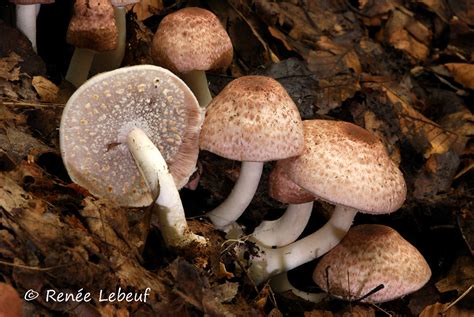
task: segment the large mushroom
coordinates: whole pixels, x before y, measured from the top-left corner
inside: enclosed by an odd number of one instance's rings
[[[16,24],[19,30],[29,39],[32,44],[32,47],[35,52],[37,51],[37,40],[36,21],[40,8],[41,4],[47,4],[54,3],[56,0],[9,0],[16,5]]]
[[[321,288],[332,295],[349,301],[360,299],[382,284],[383,288],[361,300],[365,302],[377,303],[389,301],[411,293],[423,287],[430,279],[431,271],[425,259],[416,248],[407,241],[395,230],[387,226],[372,224],[354,226],[344,238],[341,243],[323,257],[314,270],[313,279]]]
[[[295,183],[320,199],[336,205],[330,220],[317,231],[302,239],[283,247],[274,249],[263,247],[261,251],[250,259],[249,273],[258,283],[270,277],[297,267],[322,255],[337,245],[349,229],[357,211],[373,214],[386,214],[397,210],[404,202],[406,195],[406,186],[402,173],[390,159],[381,141],[367,130],[351,123],[323,120],[303,120],[305,141],[303,154],[285,160],[286,175]]]
[[[217,17],[210,11],[195,7],[188,7],[167,15],[161,22],[154,36],[152,46],[152,56],[156,64],[164,67],[180,75],[195,94],[201,106],[206,107],[212,99],[208,86],[205,71],[226,69],[232,61],[233,55],[233,47],[230,39]]]
[[[232,160],[242,161],[239,177],[228,197],[217,207],[207,214],[217,228],[224,229],[238,219],[250,203],[256,191],[261,175],[264,162],[286,158],[301,154],[303,147],[303,135],[302,122],[296,106],[284,88],[274,79],[262,76],[244,76],[230,82],[209,104],[200,137],[200,148]]]
[[[114,50],[117,46],[118,38],[118,32],[114,16],[114,10],[109,0],[76,0],[74,6],[74,14],[69,24],[67,32],[67,42],[75,47],[74,53],[71,59],[67,73],[65,78],[77,88],[86,81],[88,77],[95,53],[98,52]]]
[[[62,157],[67,170],[73,181],[86,188],[94,195],[107,198],[122,206],[146,206],[151,204],[158,193],[158,182],[160,187],[157,203],[161,208],[158,216],[165,241],[171,246],[182,246],[194,242],[204,242],[203,238],[195,235],[188,229],[183,208],[177,189],[185,185],[195,168],[198,152],[198,139],[202,118],[201,109],[192,93],[182,80],[167,70],[149,64],[118,69],[95,76],[82,85],[71,97],[64,108],[60,128],[60,144]]]

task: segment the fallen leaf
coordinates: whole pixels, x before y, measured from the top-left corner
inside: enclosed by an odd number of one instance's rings
[[[163,5],[162,0],[141,0],[141,1],[134,5],[133,6],[132,11],[136,14],[137,18],[138,21],[142,21],[152,16],[157,14],[163,10]]]
[[[57,100],[59,89],[56,85],[47,79],[42,76],[34,76],[32,80],[32,84],[35,89],[40,97],[41,100],[47,102],[54,102]]]
[[[433,154],[442,154],[447,152],[456,142],[460,142],[460,136],[457,135],[440,127],[440,126],[417,111],[410,105],[406,96],[400,95],[394,90],[387,87],[382,88],[385,92],[388,99],[395,107],[398,116],[400,128],[403,134],[411,140],[416,148],[420,149],[425,157],[428,158]]]
[[[440,303],[436,303],[426,307],[421,313],[418,317],[433,317],[437,316],[444,317],[471,317],[474,315],[474,311],[468,309],[464,309],[455,305],[447,309],[449,305],[448,303],[444,304]]]
[[[20,76],[20,67],[16,65],[22,61],[22,60],[20,56],[14,52],[11,52],[8,57],[0,58],[0,77],[9,81],[16,81],[20,79],[19,74]]]
[[[474,284],[474,258],[467,256],[461,256],[455,260],[449,271],[447,276],[443,279],[437,282],[435,285],[439,292],[443,293],[450,291],[457,291],[458,295],[462,294],[465,291],[472,285]]]
[[[417,61],[422,61],[426,60],[429,54],[429,47],[432,35],[430,30],[424,25],[405,12],[400,10],[394,10],[383,31],[384,36],[386,41],[394,47],[406,53]]]
[[[472,255],[474,255],[474,215],[472,210],[466,208],[461,210],[457,217],[458,226],[459,226],[462,236],[468,247]]]
[[[446,63],[448,64],[444,64],[444,65],[449,71],[452,75],[455,81],[463,85],[465,88],[474,89],[474,65],[472,64],[460,63]]]

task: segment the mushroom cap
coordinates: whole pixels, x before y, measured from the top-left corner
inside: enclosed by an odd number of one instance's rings
[[[106,51],[115,49],[118,44],[118,32],[115,20],[113,7],[109,0],[76,0],[74,6],[74,14],[69,24],[67,32],[67,42],[76,47],[90,49],[96,51]]]
[[[0,316],[11,317],[20,317],[23,315],[22,310],[22,301],[19,296],[17,292],[10,284],[4,283],[0,283]]]
[[[261,162],[281,159],[297,155],[302,152],[304,139],[301,117],[295,104],[282,85],[270,77],[260,76],[243,76],[232,81],[214,98],[208,106],[206,115],[200,137],[200,148],[232,160]]]
[[[384,288],[367,297],[362,301],[375,303],[389,301],[413,292],[424,286],[431,276],[431,271],[426,261],[419,251],[393,229],[382,225],[367,224],[353,227],[338,245],[323,257],[317,265],[313,274],[313,280],[325,291],[337,297],[347,300],[354,300],[362,297],[382,283]]]
[[[176,73],[187,73],[194,70],[201,70],[201,71],[226,69],[232,61],[233,53],[232,42],[217,17],[211,12],[201,8],[193,7],[189,7],[177,11],[166,16],[161,22],[154,36],[152,44],[152,56],[156,64],[164,67]]]
[[[272,170],[269,176],[268,183],[269,196],[285,204],[300,204],[310,202],[316,200],[315,196],[301,187],[299,186],[289,179],[285,171],[282,162],[284,161],[278,161]]]
[[[86,82],[71,96],[63,111],[60,127],[60,144],[63,161],[72,180],[87,189],[96,196],[109,198],[124,206],[144,206],[152,203],[152,197],[128,149],[126,141],[128,132],[137,127],[142,129],[161,152],[178,188],[184,186],[195,168],[199,149],[198,144],[199,132],[202,121],[202,113],[195,97],[182,80],[168,70],[152,65],[139,65],[119,69],[97,75]]]
[[[294,182],[319,198],[332,203],[354,208],[364,213],[377,214],[389,213],[398,209],[404,202],[406,195],[406,185],[402,173],[389,157],[383,144],[377,137],[368,131],[352,123],[338,121],[318,120],[307,120],[303,122],[305,138],[303,155],[284,160],[285,170],[289,178]]]

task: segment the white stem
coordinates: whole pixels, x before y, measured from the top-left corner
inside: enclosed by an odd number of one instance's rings
[[[248,206],[253,198],[257,189],[260,180],[263,167],[263,162],[242,162],[239,177],[228,197],[216,208],[207,214],[209,218],[218,230],[219,229],[225,231],[226,227],[236,221],[242,214]]]
[[[97,53],[94,57],[91,69],[91,74],[96,74],[102,72],[109,71],[120,67],[125,53],[126,43],[126,11],[124,7],[114,7],[114,11],[115,19],[118,31],[118,39],[117,48],[113,50]]]
[[[295,295],[309,302],[318,303],[326,297],[329,296],[325,293],[311,293],[307,292],[297,289],[292,285],[288,279],[287,273],[285,272],[272,277],[270,281],[270,285],[273,291],[278,293],[282,293],[290,291]]]
[[[301,235],[309,220],[312,212],[313,202],[307,202],[309,203],[295,204],[290,204],[283,215],[278,219],[270,221],[263,221],[254,231],[252,235],[254,240],[267,247],[280,247],[285,246],[295,241]]]
[[[161,231],[164,239],[167,245],[177,247],[184,247],[192,243],[206,244],[205,238],[194,234],[188,228],[183,206],[177,189],[172,176],[169,172],[168,167],[160,152],[152,142],[141,129],[135,128],[130,131],[127,138],[127,144],[132,155],[140,171],[152,193],[157,194],[158,183],[159,185],[159,195],[156,201],[156,207],[159,208],[158,215]]]
[[[89,73],[95,53],[95,51],[89,49],[81,48],[76,47],[73,55],[71,59],[67,73],[65,78],[76,87],[80,86],[88,79]]]
[[[345,235],[351,226],[357,210],[347,207],[337,205],[329,221],[321,228],[317,231],[304,238],[284,247],[274,249],[263,247],[260,248],[259,255],[251,257],[250,261],[251,265],[248,270],[250,277],[258,284],[266,280],[270,277],[290,270],[319,257],[327,252],[337,245]]]
[[[36,53],[37,50],[36,31],[36,19],[39,12],[40,4],[21,5],[17,4],[16,7],[16,20],[17,28],[29,39],[32,44],[33,49]]]
[[[204,108],[211,102],[212,98],[208,85],[207,77],[204,71],[196,70],[181,75],[181,77],[193,92],[201,107]]]

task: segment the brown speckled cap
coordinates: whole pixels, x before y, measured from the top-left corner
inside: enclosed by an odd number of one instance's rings
[[[393,229],[387,226],[370,224],[371,225],[361,225],[351,228],[340,244],[323,257],[317,265],[313,274],[313,280],[324,290],[334,296],[348,300],[354,300],[362,297],[382,283],[384,288],[364,299],[365,302],[386,302],[414,292],[424,286],[428,281],[431,275],[431,271],[426,261],[416,248],[408,242]]]
[[[201,71],[226,69],[232,61],[233,53],[233,49],[231,41],[225,30],[216,16],[211,12],[207,10],[195,7],[188,7],[175,12],[166,16],[161,22],[154,36],[152,46],[152,56],[156,64],[167,68],[176,73],[187,73],[194,70],[201,70]]]
[[[287,175],[295,183],[322,199],[332,203],[354,208],[362,212],[374,214],[390,213],[400,208],[406,198],[406,186],[402,173],[390,159],[383,144],[377,137],[366,130],[354,124],[346,122],[322,120],[307,120],[303,122],[305,138],[303,154],[297,157],[288,159],[284,162]]]
[[[200,148],[209,151],[229,159],[241,161],[252,161],[259,162],[277,160],[301,154],[304,140],[301,117],[296,106],[284,88],[275,80],[269,77],[259,76],[243,76],[232,81],[212,100],[208,107],[200,138]]]
[[[109,0],[76,0],[74,7],[74,14],[70,21],[67,33],[67,42],[76,47],[90,49],[96,51],[106,51],[115,49],[118,44],[118,32],[114,16],[114,10]]]
[[[283,161],[278,161],[272,170],[269,176],[268,183],[269,196],[283,203],[288,204],[300,204],[310,202],[316,199],[312,194],[296,184],[288,178],[283,166]]]
[[[158,148],[166,161],[178,188],[183,187],[195,168],[197,159],[199,130],[202,122],[202,114],[196,99],[187,86],[176,76],[167,70],[154,65],[142,65],[122,68],[95,76],[82,85],[70,98],[63,112],[60,128],[60,144],[63,160],[72,180],[87,189],[96,196],[109,198],[121,205],[132,206],[142,206],[151,204],[152,198],[126,145],[126,139],[129,131],[136,127],[141,128]]]

